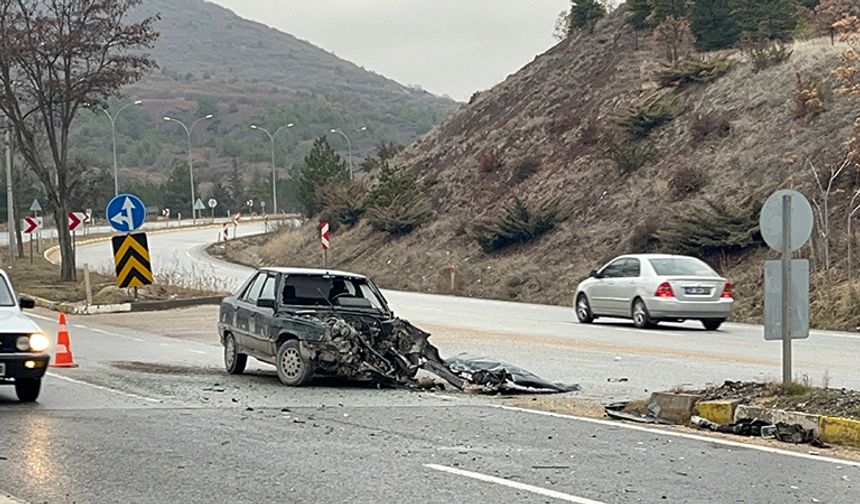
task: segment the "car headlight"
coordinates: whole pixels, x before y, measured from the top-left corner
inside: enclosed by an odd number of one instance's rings
[[[37,352],[41,352],[47,350],[50,346],[50,341],[44,334],[36,333],[29,336],[29,348],[33,351]]]
[[[29,336],[19,336],[16,341],[16,346],[17,350],[22,351],[26,351],[30,349],[30,340]]]

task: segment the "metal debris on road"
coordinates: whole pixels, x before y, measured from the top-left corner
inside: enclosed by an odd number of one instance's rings
[[[742,419],[732,424],[726,425],[719,424],[694,415],[691,420],[692,424],[700,428],[716,432],[740,435],[750,437],[758,437],[774,439],[787,443],[796,444],[810,444],[817,447],[826,447],[813,430],[807,429],[798,424],[789,424],[780,422],[775,424],[756,419]]]

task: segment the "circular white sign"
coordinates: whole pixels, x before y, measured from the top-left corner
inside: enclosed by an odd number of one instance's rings
[[[208,201],[208,207],[214,209],[216,206],[217,208],[217,200],[213,198],[210,198]]]
[[[792,190],[781,190],[772,194],[763,205],[760,217],[760,228],[764,240],[769,247],[777,251],[782,251],[783,238],[782,233],[783,197],[787,195],[790,199],[790,248],[792,252],[800,249],[810,238],[814,220],[813,210],[807,199],[799,192]]]

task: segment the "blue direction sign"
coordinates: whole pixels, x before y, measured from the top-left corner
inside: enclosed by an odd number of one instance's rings
[[[141,227],[144,222],[146,215],[146,208],[142,201],[136,196],[128,194],[120,194],[111,200],[107,207],[106,213],[107,219],[111,226],[117,231],[125,233],[129,233]]]

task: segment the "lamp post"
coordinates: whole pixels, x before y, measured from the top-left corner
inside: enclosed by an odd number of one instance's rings
[[[352,157],[351,142],[348,136],[342,131],[338,129],[331,129],[329,132],[339,134],[345,138],[347,142],[348,146],[348,154],[350,174],[350,179],[353,180],[354,178],[354,172],[353,168]]]
[[[113,157],[114,178],[115,192],[115,196],[118,195],[118,172],[117,151],[116,128],[116,121],[121,112],[127,108],[134,105],[135,106],[143,104],[141,100],[136,100],[135,102],[129,103],[122,107],[113,115],[110,114],[107,109],[100,109],[108,118],[110,122],[112,131]]]
[[[251,129],[262,131],[269,137],[271,146],[272,170],[272,195],[273,201],[272,210],[273,214],[278,214],[276,179],[275,144],[275,138],[282,129],[294,127],[294,123],[290,123],[280,127],[272,134],[265,128],[252,124]]]
[[[196,199],[195,196],[193,172],[192,145],[192,133],[195,126],[201,121],[210,119],[214,116],[210,114],[193,122],[190,128],[185,125],[181,120],[166,116],[162,119],[167,122],[174,122],[180,125],[185,131],[187,135],[188,147],[188,160],[191,191],[191,211],[193,224],[196,224],[196,212],[194,208]]]
[[[8,238],[8,250],[10,263],[14,261],[15,257],[16,243],[16,223],[14,214],[13,187],[11,165],[12,157],[11,130],[12,126],[7,116],[4,121],[5,130],[4,139],[5,161],[5,171],[7,191],[7,212],[8,220],[7,224]]]

